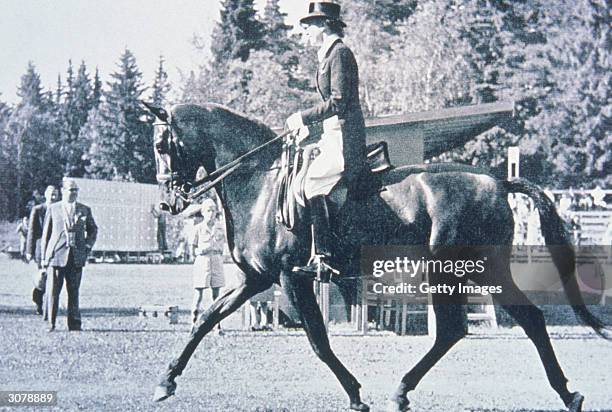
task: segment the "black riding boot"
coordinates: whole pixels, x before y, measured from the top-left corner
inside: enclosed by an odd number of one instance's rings
[[[294,272],[299,272],[318,273],[319,271],[329,273],[329,272],[338,273],[338,271],[329,266],[328,262],[332,255],[331,248],[331,233],[329,211],[325,196],[317,196],[312,198],[309,202],[312,225],[314,244],[314,255],[310,260],[306,266],[292,268]]]

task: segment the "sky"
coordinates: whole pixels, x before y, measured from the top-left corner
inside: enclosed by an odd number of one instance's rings
[[[182,73],[186,75],[204,61],[202,53],[196,51],[191,41],[196,33],[207,40],[219,15],[219,0],[2,0],[0,19],[0,101],[15,103],[18,99],[16,93],[21,77],[26,71],[29,60],[34,63],[45,90],[55,90],[59,73],[65,81],[68,60],[72,60],[75,72],[84,60],[91,78],[97,66],[104,84],[109,80],[109,74],[115,71],[120,56],[126,48],[133,52],[146,84],[152,83],[160,55],[164,56],[166,69],[173,85],[178,85]],[[288,14],[288,24],[295,24],[298,17],[307,11],[308,0],[280,0],[281,9]],[[262,10],[266,0],[257,0],[258,7]]]

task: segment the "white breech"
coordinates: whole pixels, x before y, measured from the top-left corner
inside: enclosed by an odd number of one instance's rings
[[[328,195],[341,178],[344,170],[343,143],[343,139],[341,127],[337,115],[323,121],[323,133],[321,139],[317,145],[320,151],[319,155],[312,161],[306,173],[306,178],[304,184],[304,189],[305,197],[308,199],[321,195]]]

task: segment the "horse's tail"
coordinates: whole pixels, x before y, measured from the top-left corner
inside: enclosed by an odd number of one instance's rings
[[[608,340],[612,339],[611,331],[605,326],[603,322],[590,312],[585,305],[578,284],[575,273],[576,264],[575,251],[568,232],[565,228],[562,220],[558,214],[553,203],[543,192],[539,187],[524,179],[516,179],[511,181],[503,182],[508,192],[525,194],[533,200],[539,212],[542,233],[555,265],[560,274],[565,292],[574,312],[584,323],[592,328],[599,335]]]

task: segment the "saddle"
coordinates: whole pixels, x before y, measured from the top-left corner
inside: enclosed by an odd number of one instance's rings
[[[277,206],[276,217],[277,223],[284,225],[288,230],[292,231],[300,215],[299,210],[305,207],[306,203],[304,188],[306,173],[312,161],[311,151],[294,150],[293,145],[286,144],[284,149],[281,161],[281,173],[279,181],[279,188],[277,198]],[[359,174],[358,178],[353,180],[348,191],[352,198],[366,197],[372,194],[377,193],[382,189],[380,176],[386,172],[394,168],[390,163],[387,142],[381,141],[367,146],[366,170]]]

